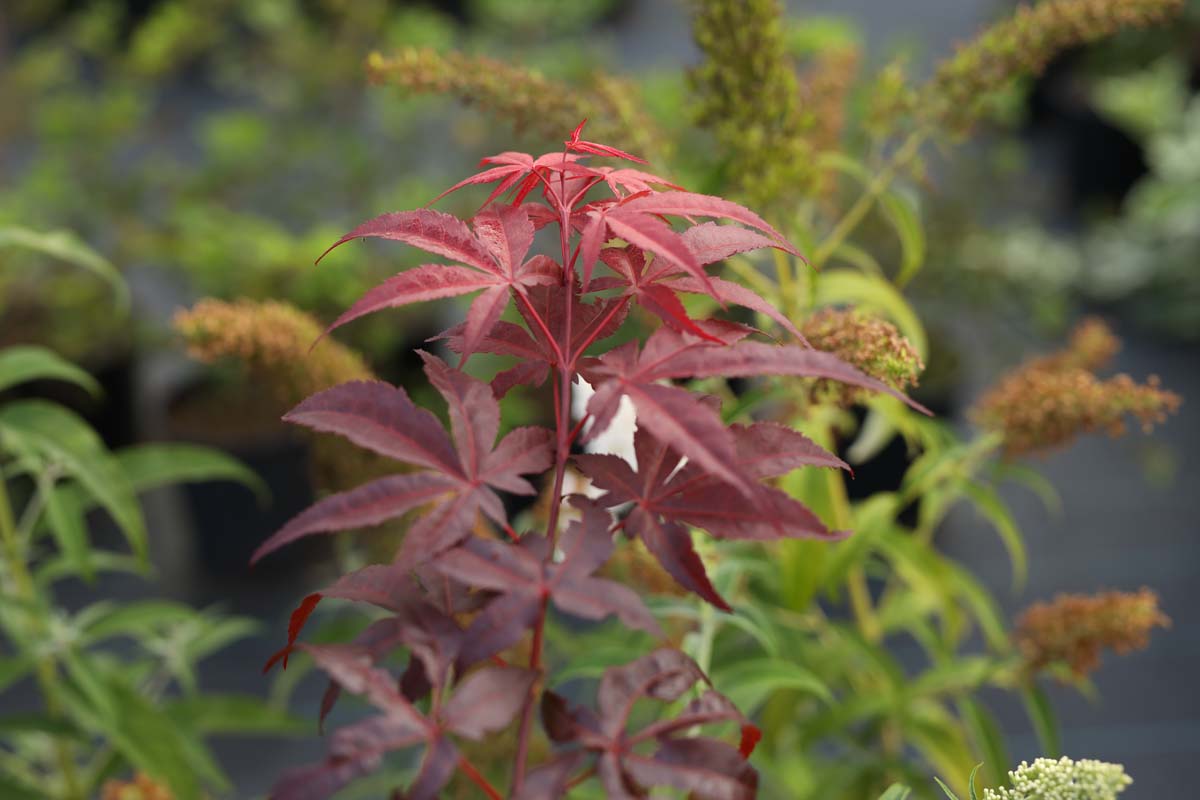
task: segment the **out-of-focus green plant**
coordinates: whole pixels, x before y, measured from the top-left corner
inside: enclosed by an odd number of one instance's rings
[[[56,601],[55,586],[68,581],[92,582],[104,573],[148,573],[149,533],[137,498],[140,492],[179,482],[233,480],[262,492],[261,481],[240,463],[220,453],[191,445],[147,444],[110,452],[91,428],[71,410],[45,399],[6,399],[0,403],[0,689],[7,711],[0,719],[0,795],[15,800],[83,800],[98,796],[106,782],[133,770],[143,773],[142,785],[166,787],[174,800],[203,798],[206,787],[227,790],[229,783],[204,742],[212,734],[272,734],[296,732],[296,721],[252,696],[204,693],[198,683],[197,662],[254,630],[255,622],[164,600],[121,602],[101,600],[74,610]],[[40,380],[74,384],[81,392],[96,393],[100,388],[90,375],[47,348],[25,345],[0,349],[0,393]],[[73,238],[60,233],[42,236],[23,230],[6,241],[95,270],[103,261]],[[89,512],[102,509],[123,533],[129,552],[95,548],[89,538]],[[33,687],[40,703],[28,702]]]
[[[587,50],[560,44],[611,10],[612,0],[571,3],[571,12],[549,14],[550,0],[472,3],[467,10],[472,27],[430,7],[375,0],[268,0],[163,0],[136,14],[125,3],[103,0],[72,4],[19,0],[7,4],[0,42],[0,147],[5,153],[0,225],[21,221],[39,229],[73,229],[124,268],[165,270],[197,293],[225,299],[279,297],[323,317],[347,305],[380,276],[370,263],[336,271],[310,269],[314,255],[342,230],[383,207],[410,207],[426,200],[440,168],[412,155],[430,148],[398,146],[430,138],[429,104],[399,107],[371,92],[361,79],[364,55],[374,49],[463,46],[474,52],[503,52],[503,43],[517,41],[577,75],[585,68]],[[129,346],[129,325],[111,323],[94,285],[69,272],[39,286],[21,286],[23,318],[7,320],[6,330],[34,331],[72,357],[93,362]],[[357,342],[372,353],[385,353],[397,343],[394,326],[374,325],[359,329]],[[458,124],[446,145],[471,148],[480,144],[482,131]],[[556,20],[554,26],[532,24],[538,18]]]

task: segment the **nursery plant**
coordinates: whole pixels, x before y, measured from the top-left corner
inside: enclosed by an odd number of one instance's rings
[[[197,676],[197,662],[256,629],[254,621],[163,599],[128,601],[98,600],[79,607],[57,597],[57,590],[78,598],[80,584],[94,588],[115,576],[149,575],[150,534],[137,497],[140,493],[182,481],[232,480],[260,490],[258,477],[225,454],[190,445],[142,444],[112,452],[75,412],[36,395],[50,383],[72,386],[83,395],[99,393],[95,379],[51,350],[34,344],[0,349],[0,643],[0,694],[6,711],[0,718],[0,795],[15,800],[85,800],[116,789],[132,770],[139,773],[138,783],[182,800],[202,798],[207,788],[228,789],[229,782],[204,742],[212,734],[295,732],[295,719],[251,696],[203,692]],[[20,229],[5,231],[7,242],[93,269],[106,262],[71,236]],[[100,523],[102,511],[123,536],[125,549],[95,546],[92,538],[116,532]]]
[[[286,414],[287,421],[346,437],[356,444],[418,468],[324,498],[273,535],[255,554],[258,559],[301,537],[372,525],[424,506],[389,566],[369,566],[306,598],[293,616],[287,647],[276,656],[286,663],[304,620],[323,596],[372,603],[389,612],[352,643],[301,646],[334,681],[322,709],[327,712],[341,690],[363,695],[381,713],[333,733],[328,761],[284,776],[274,791],[277,798],[324,798],[373,768],[392,750],[419,748],[422,761],[405,796],[431,799],[459,771],[490,797],[503,796],[455,742],[493,735],[517,719],[518,730],[508,774],[513,797],[557,797],[594,776],[609,797],[633,797],[654,786],[676,787],[699,797],[753,797],[758,778],[746,760],[760,733],[683,652],[665,645],[603,675],[594,707],[577,706],[544,684],[542,651],[549,612],[595,621],[609,616],[664,643],[664,633],[635,590],[593,574],[611,558],[615,537],[639,540],[679,585],[724,612],[732,610],[714,588],[687,526],[735,541],[841,537],[803,504],[761,481],[802,468],[845,469],[845,462],[796,431],[773,423],[724,424],[718,398],[671,384],[672,380],[786,375],[834,381],[903,398],[898,392],[828,353],[809,348],[794,326],[749,289],[707,274],[704,266],[738,252],[767,248],[800,255],[771,225],[744,207],[721,198],[687,192],[637,166],[592,166],[594,156],[643,165],[639,157],[584,138],[582,122],[558,151],[536,157],[509,151],[483,160],[485,169],[450,188],[496,184],[471,224],[431,209],[385,214],[350,231],[333,246],[364,237],[397,240],[452,261],[407,269],[369,292],[329,326],[331,331],[370,313],[428,300],[477,292],[463,323],[442,335],[461,368],[423,351],[426,376],[446,402],[449,430],[399,388],[380,382],[350,382],[314,395]],[[497,441],[500,398],[515,384],[545,385],[554,400],[555,428],[519,427]],[[604,433],[626,398],[637,410],[636,468],[614,455],[572,455],[572,445]],[[691,317],[678,297],[702,293],[720,304],[754,308],[775,320],[790,343],[772,342],[746,323]],[[549,505],[543,529],[517,532],[510,524],[500,493],[532,496],[538,489],[528,478],[549,472]],[[656,315],[663,324],[645,340],[608,345],[634,304]],[[486,383],[461,371],[462,363],[479,351],[515,356],[522,362]],[[545,735],[563,749],[535,766],[528,757],[539,707]],[[595,500],[563,491],[571,462],[604,492]],[[642,723],[634,706],[644,699],[683,705],[664,721]],[[572,420],[572,395],[580,378],[595,387],[583,419]],[[700,726],[731,727],[741,744],[690,734]],[[556,257],[529,253],[540,229],[557,242]],[[400,683],[385,665],[399,647],[410,654]],[[528,638],[528,658],[519,666],[498,656]],[[501,318],[511,302],[523,324]],[[472,608],[479,611],[464,628],[456,617]],[[680,232],[668,220],[688,222]]]
[[[1031,363],[1004,380],[972,413],[980,431],[965,437],[884,393],[864,393],[790,375],[729,381],[715,375],[692,384],[720,397],[726,422],[782,421],[853,465],[861,481],[888,450],[904,459],[893,482],[863,495],[845,469],[798,469],[777,482],[784,495],[806,504],[829,529],[856,531],[845,540],[776,541],[766,559],[757,543],[698,540],[694,548],[711,565],[708,586],[688,587],[738,610],[733,616],[690,600],[656,599],[650,606],[722,691],[756,719],[765,737],[755,754],[766,796],[868,798],[899,777],[933,798],[932,771],[964,793],[972,767],[983,760],[987,782],[1002,783],[1010,762],[998,724],[978,694],[985,685],[1010,691],[1023,701],[1046,755],[1058,755],[1057,724],[1039,680],[1046,672],[1086,687],[1061,654],[1045,659],[1025,653],[1029,640],[1012,634],[992,596],[972,574],[939,551],[934,536],[953,508],[967,503],[995,528],[1009,553],[1017,591],[1028,568],[1024,540],[1004,502],[1005,484],[1024,484],[1054,503],[1054,489],[1019,459],[1098,429],[1119,432],[1122,417],[1132,412],[1149,425],[1177,407],[1179,399],[1154,383],[1095,376],[1118,342],[1104,331],[1099,353],[1086,325],[1066,351]],[[947,149],[1008,105],[1013,89],[1064,50],[1170,18],[1182,8],[1177,0],[1046,0],[997,22],[936,67],[932,80],[913,82],[899,58],[864,80],[858,75],[861,45],[844,27],[786,18],[779,3],[706,0],[693,4],[693,25],[703,60],[683,75],[656,76],[642,86],[656,132],[654,150],[673,159],[672,173],[760,208],[788,239],[801,244],[816,271],[787,249],[726,254],[722,267],[768,303],[748,318],[763,326],[790,322],[818,349],[832,352],[895,389],[913,386],[927,360],[944,375],[945,340],[938,350],[903,291],[915,283],[934,241],[921,225],[928,143]],[[449,95],[537,133],[603,104],[595,88],[460,53],[410,49],[367,59],[372,79],[411,92]],[[545,644],[563,663],[558,680],[596,677],[627,658],[631,637],[619,624],[576,630],[551,623]],[[1062,605],[1090,617],[1081,631],[1114,632],[1125,617],[1099,599]],[[640,508],[658,489],[638,457],[632,487],[601,486],[609,495]],[[641,540],[617,552],[621,570],[640,575],[655,549]],[[650,266],[607,257],[619,274],[642,275],[640,294],[651,300],[658,254]],[[683,312],[694,320],[731,301],[715,292],[684,297]],[[634,399],[638,432],[626,431],[629,452],[646,449],[649,423]],[[614,145],[646,137],[646,127],[614,117]],[[687,328],[671,310],[642,304],[630,320],[667,319]],[[1141,643],[1161,617],[1151,602],[1130,641]],[[1101,632],[1080,645],[1089,651],[1125,638]],[[620,370],[639,369],[644,352]]]

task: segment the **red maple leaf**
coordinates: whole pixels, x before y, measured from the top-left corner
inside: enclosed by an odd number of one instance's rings
[[[561,268],[555,261],[541,254],[525,259],[534,239],[535,227],[527,209],[520,206],[492,205],[473,218],[474,232],[454,216],[427,209],[386,214],[364,223],[342,237],[325,252],[358,238],[379,238],[400,241],[460,263],[448,265],[426,264],[401,272],[372,289],[333,322],[324,333],[378,310],[482,291],[468,310],[464,341],[467,352],[473,352],[480,339],[490,331],[509,302],[510,294],[526,292],[529,287],[561,282]]]
[[[539,427],[516,428],[495,445],[500,419],[499,406],[489,386],[422,352],[427,377],[448,403],[451,431],[449,435],[431,412],[414,405],[403,389],[381,382],[350,382],[311,396],[286,415],[284,420],[343,436],[358,445],[423,469],[378,479],[351,490],[328,496],[295,517],[256,550],[253,561],[302,536],[379,524],[419,506],[431,505],[424,517],[409,529],[396,561],[410,567],[428,560],[466,538],[479,511],[503,527],[507,523],[503,505],[495,490],[532,496],[537,490],[520,475],[542,472],[552,464],[551,431]]]
[[[434,800],[460,765],[460,755],[449,734],[477,740],[508,725],[520,708],[537,674],[531,671],[513,667],[487,667],[474,672],[458,683],[452,695],[426,717],[397,688],[397,680],[388,672],[374,665],[370,658],[354,645],[303,646],[305,650],[338,686],[365,699],[381,713],[340,728],[330,737],[329,754],[324,762],[289,771],[276,783],[270,796],[275,800],[325,800],[355,779],[376,769],[384,754],[423,745],[424,751],[417,773],[404,796],[410,800]]]
[[[711,584],[703,563],[693,548],[688,526],[700,527],[716,537],[728,539],[829,538],[836,537],[810,509],[779,490],[756,483],[750,497],[691,462],[683,463],[680,455],[639,425],[634,437],[637,470],[617,456],[594,454],[574,456],[577,463],[595,485],[606,492],[596,502],[609,507],[633,503],[623,526],[628,535],[638,536],[663,567],[679,584],[725,611],[731,610]],[[749,426],[735,425],[729,429],[735,447],[730,466],[751,481],[781,475],[803,466],[849,468],[844,462],[798,432],[774,423],[757,423]]]
[[[528,534],[517,545],[474,537],[439,557],[432,567],[457,581],[499,593],[468,626],[463,656],[468,663],[476,662],[510,647],[530,628],[546,601],[570,615],[595,621],[614,614],[627,626],[663,636],[657,622],[636,593],[625,585],[590,575],[609,560],[613,545],[610,513],[591,503],[579,500],[582,517],[568,525],[560,542],[563,558],[553,563],[546,558],[551,544],[544,536]]]
[[[561,743],[575,743],[596,756],[596,770],[609,800],[644,798],[648,787],[672,787],[700,800],[751,800],[756,794],[757,774],[736,747],[710,737],[682,735],[697,727],[733,722],[744,731],[753,727],[725,696],[709,689],[686,705],[675,718],[656,722],[634,732],[626,731],[636,702],[649,698],[666,704],[678,700],[697,683],[708,681],[694,661],[675,649],[659,649],[625,666],[607,669],[597,692],[597,714],[585,708],[570,708],[562,697],[550,691],[543,694],[542,709],[543,726],[551,740]],[[656,743],[656,751],[647,754],[638,746],[650,742]]]

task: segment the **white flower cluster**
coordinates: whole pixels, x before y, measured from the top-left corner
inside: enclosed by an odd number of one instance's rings
[[[1065,757],[1058,760],[1040,758],[1031,765],[1023,761],[1016,770],[1009,773],[1012,788],[986,789],[983,800],[1114,800],[1132,781],[1121,765],[1092,760],[1073,761]]]

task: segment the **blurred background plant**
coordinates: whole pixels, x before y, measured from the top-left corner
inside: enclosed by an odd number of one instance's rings
[[[295,734],[299,721],[251,695],[204,692],[199,685],[197,663],[257,629],[257,621],[161,599],[122,602],[109,597],[75,607],[57,593],[79,596],[71,585],[93,586],[101,576],[130,575],[149,577],[152,534],[139,505],[138,494],[177,482],[234,481],[261,493],[265,489],[256,475],[223,453],[188,445],[142,444],[111,452],[81,418],[62,405],[36,396],[20,397],[52,381],[80,394],[98,394],[100,386],[88,373],[42,346],[16,345],[0,348],[0,500],[0,630],[5,651],[0,656],[0,692],[6,712],[0,718],[0,794],[14,800],[56,798],[79,800],[116,792],[116,781],[137,770],[136,786],[176,800],[198,800],[212,789],[228,792],[232,784],[207,747],[205,738],[219,734]],[[101,260],[77,241],[61,233],[42,235],[23,229],[6,241],[95,271]],[[123,537],[122,549],[102,545],[115,531],[101,523],[101,509]]]

